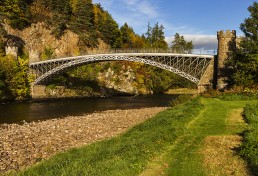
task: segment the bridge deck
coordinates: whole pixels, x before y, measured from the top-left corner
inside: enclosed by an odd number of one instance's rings
[[[93,54],[77,56],[69,57],[58,58],[54,59],[50,59],[48,60],[31,63],[30,62],[30,66],[36,65],[39,64],[54,62],[60,61],[64,61],[78,59],[88,57],[105,56],[172,56],[176,57],[199,58],[208,58],[212,59],[215,57],[212,55],[205,55],[199,54],[201,55],[195,54],[185,54],[167,53],[110,53],[106,54]]]

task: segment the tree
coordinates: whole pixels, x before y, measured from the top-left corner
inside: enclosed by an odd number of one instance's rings
[[[122,39],[121,32],[120,32],[118,24],[114,20],[110,14],[106,11],[103,11],[103,9],[98,7],[99,6],[95,6],[95,13],[97,13],[95,16],[95,21],[97,21],[95,25],[98,27],[96,27],[99,32],[99,36],[102,40],[108,44],[113,48],[120,48],[122,43]]]
[[[238,48],[237,48],[236,52],[232,53],[232,57],[226,63],[227,67],[231,70],[231,74],[229,80],[229,85],[234,86],[234,85],[239,86],[240,86],[244,89],[246,87],[255,88],[258,84],[258,3],[254,1],[253,5],[248,8],[249,12],[250,12],[250,16],[244,20],[244,22],[240,25],[240,29],[242,30],[245,35],[240,43],[240,47]]]
[[[166,43],[164,34],[163,29],[164,31],[164,26],[162,25],[159,26],[159,25],[157,22],[153,28],[150,25],[150,23],[148,23],[147,30],[146,34],[145,32],[146,38],[146,47],[149,48],[158,48],[167,49],[168,47],[167,43]]]
[[[251,54],[257,54],[258,52],[258,3],[254,1],[253,5],[248,8],[249,13],[250,11],[250,17],[246,18],[242,24],[241,22],[240,28],[243,32],[245,35],[245,37],[241,44],[241,48],[242,47],[244,52]]]
[[[122,48],[142,48],[144,47],[145,39],[140,36],[134,32],[133,28],[128,26],[128,24],[126,23],[120,28],[122,39]]]
[[[4,97],[5,97],[7,93],[6,88],[7,90],[7,87],[5,83],[5,78],[4,71],[0,66],[0,100],[4,99]]]
[[[120,29],[121,33],[122,40],[123,46],[123,48],[132,48],[132,36],[135,35],[135,34],[132,28],[127,25],[129,24],[125,23],[123,26],[122,25]]]
[[[54,28],[52,32],[53,35],[59,39],[64,33],[65,29],[66,30],[71,17],[72,12],[72,8],[67,0],[65,1],[58,1],[56,0],[51,2],[56,2],[50,7],[52,7],[53,15],[52,22],[54,26]]]
[[[184,37],[179,35],[177,32],[174,36],[174,41],[173,39],[171,49],[174,51],[172,52],[181,53],[191,53],[194,47],[194,46],[192,42],[193,41],[189,42],[185,41]]]
[[[31,14],[29,6],[33,1],[31,0],[1,0],[0,5],[0,16],[3,16],[11,26],[12,28],[19,29],[23,29],[28,26],[30,25]]]
[[[1,91],[3,95],[6,95],[10,94],[12,98],[13,97],[18,98],[25,98],[29,96],[30,88],[30,84],[28,78],[28,69],[29,71],[28,64],[28,59],[26,58],[22,59],[19,56],[17,60],[12,57],[13,56],[7,55],[9,56],[1,57],[0,60],[0,77]]]
[[[145,33],[146,37],[146,42],[151,45],[153,43],[152,38],[152,27],[151,27],[149,22],[148,21],[147,32]]]
[[[89,47],[96,47],[97,45],[97,35],[94,23],[95,14],[94,13],[93,5],[91,0],[79,0],[76,5],[76,8],[74,14],[75,21],[70,25],[73,27],[71,27],[73,31],[79,35],[80,39],[80,45],[85,45]]]

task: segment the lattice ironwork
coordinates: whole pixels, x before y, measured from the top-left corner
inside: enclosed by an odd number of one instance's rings
[[[138,62],[161,68],[170,71],[179,75],[197,84],[198,84],[200,80],[213,58],[213,56],[207,55],[180,54],[164,53],[117,53],[113,54],[101,54],[80,56],[76,57],[72,57],[43,61],[29,64],[31,68],[37,76],[34,84],[41,84],[53,76],[61,73],[72,67],[76,67],[82,65],[95,62],[110,61],[127,61]]]

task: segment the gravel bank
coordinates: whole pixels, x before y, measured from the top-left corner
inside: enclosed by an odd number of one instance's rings
[[[166,108],[159,107],[157,108],[149,108],[125,110],[113,110],[81,116],[73,117],[68,117],[60,119],[55,119],[38,122],[25,123],[21,125],[15,124],[4,124],[0,125],[0,174],[10,170],[20,170],[37,162],[50,157],[59,152],[75,147],[77,147],[107,138],[109,138],[126,131],[133,126],[142,122],[152,117],[161,111],[165,110]]]

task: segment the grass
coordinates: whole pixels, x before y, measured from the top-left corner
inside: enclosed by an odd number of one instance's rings
[[[241,148],[241,152],[242,156],[246,158],[249,163],[251,169],[254,175],[257,175],[258,171],[258,104],[254,104],[256,105],[249,105],[245,107],[244,112],[244,116],[246,121],[249,125],[247,130],[245,131],[244,136],[244,142]]]
[[[165,93],[168,94],[177,94],[175,95],[182,94],[198,94],[198,90],[196,89],[183,88],[179,88],[177,89],[170,89]]]
[[[245,161],[238,155],[235,149],[239,147],[242,141],[242,137],[237,135],[229,135],[227,136],[212,136],[206,137],[203,143],[202,152],[202,153],[204,157],[203,163],[205,168],[207,168],[207,175],[226,175],[245,176],[250,175],[250,172],[249,172]]]
[[[185,104],[176,106],[165,111],[153,118],[117,137],[99,142],[63,153],[61,153],[48,160],[42,162],[37,165],[17,174],[30,176],[37,175],[74,175],[115,176],[124,175],[128,176],[133,175],[149,176],[154,175],[196,176],[209,175],[248,175],[248,170],[245,163],[237,154],[235,149],[239,147],[241,140],[240,134],[248,127],[242,119],[241,113],[243,108],[247,103],[252,104],[257,103],[257,101],[223,101],[218,99],[204,98],[197,98]],[[215,160],[208,160],[213,158]]]
[[[229,102],[216,99],[201,99],[205,107],[198,116],[187,125],[187,132],[178,139],[178,143],[164,151],[163,157],[159,161],[161,166],[165,164],[168,166],[159,171],[159,173],[164,173],[164,175],[187,176],[190,175],[194,176],[211,175],[231,175],[233,169],[238,171],[234,174],[240,173],[244,176],[248,171],[245,162],[240,157],[235,154],[234,148],[240,145],[238,134],[242,133],[246,129],[246,125],[243,120],[241,121],[242,115],[241,117],[242,108],[248,103],[255,103],[251,101],[235,101]],[[208,149],[212,149],[215,151],[225,151],[218,154],[214,159],[218,158],[222,161],[229,161],[227,162],[216,162],[216,160],[209,161],[208,163],[213,163],[213,166],[208,165],[205,162],[211,153],[205,151]],[[210,144],[210,139],[216,139],[215,143]],[[158,175],[155,171],[147,176]],[[237,164],[232,167],[232,162]],[[217,147],[219,142],[220,149]],[[222,164],[225,167],[221,167]]]
[[[92,175],[96,176],[101,175],[126,175],[126,176],[139,174],[145,169],[148,162],[154,157],[162,153],[166,148],[174,143],[178,137],[184,135],[186,132],[186,125],[199,114],[203,107],[198,98],[188,103],[172,108],[157,115],[156,117],[149,120],[144,123],[133,128],[124,134],[120,136],[107,140],[95,143],[91,145],[71,150],[67,152],[59,154],[52,158],[41,163],[18,174],[19,175],[27,175],[31,176],[36,175],[70,175],[68,176],[77,175]]]

